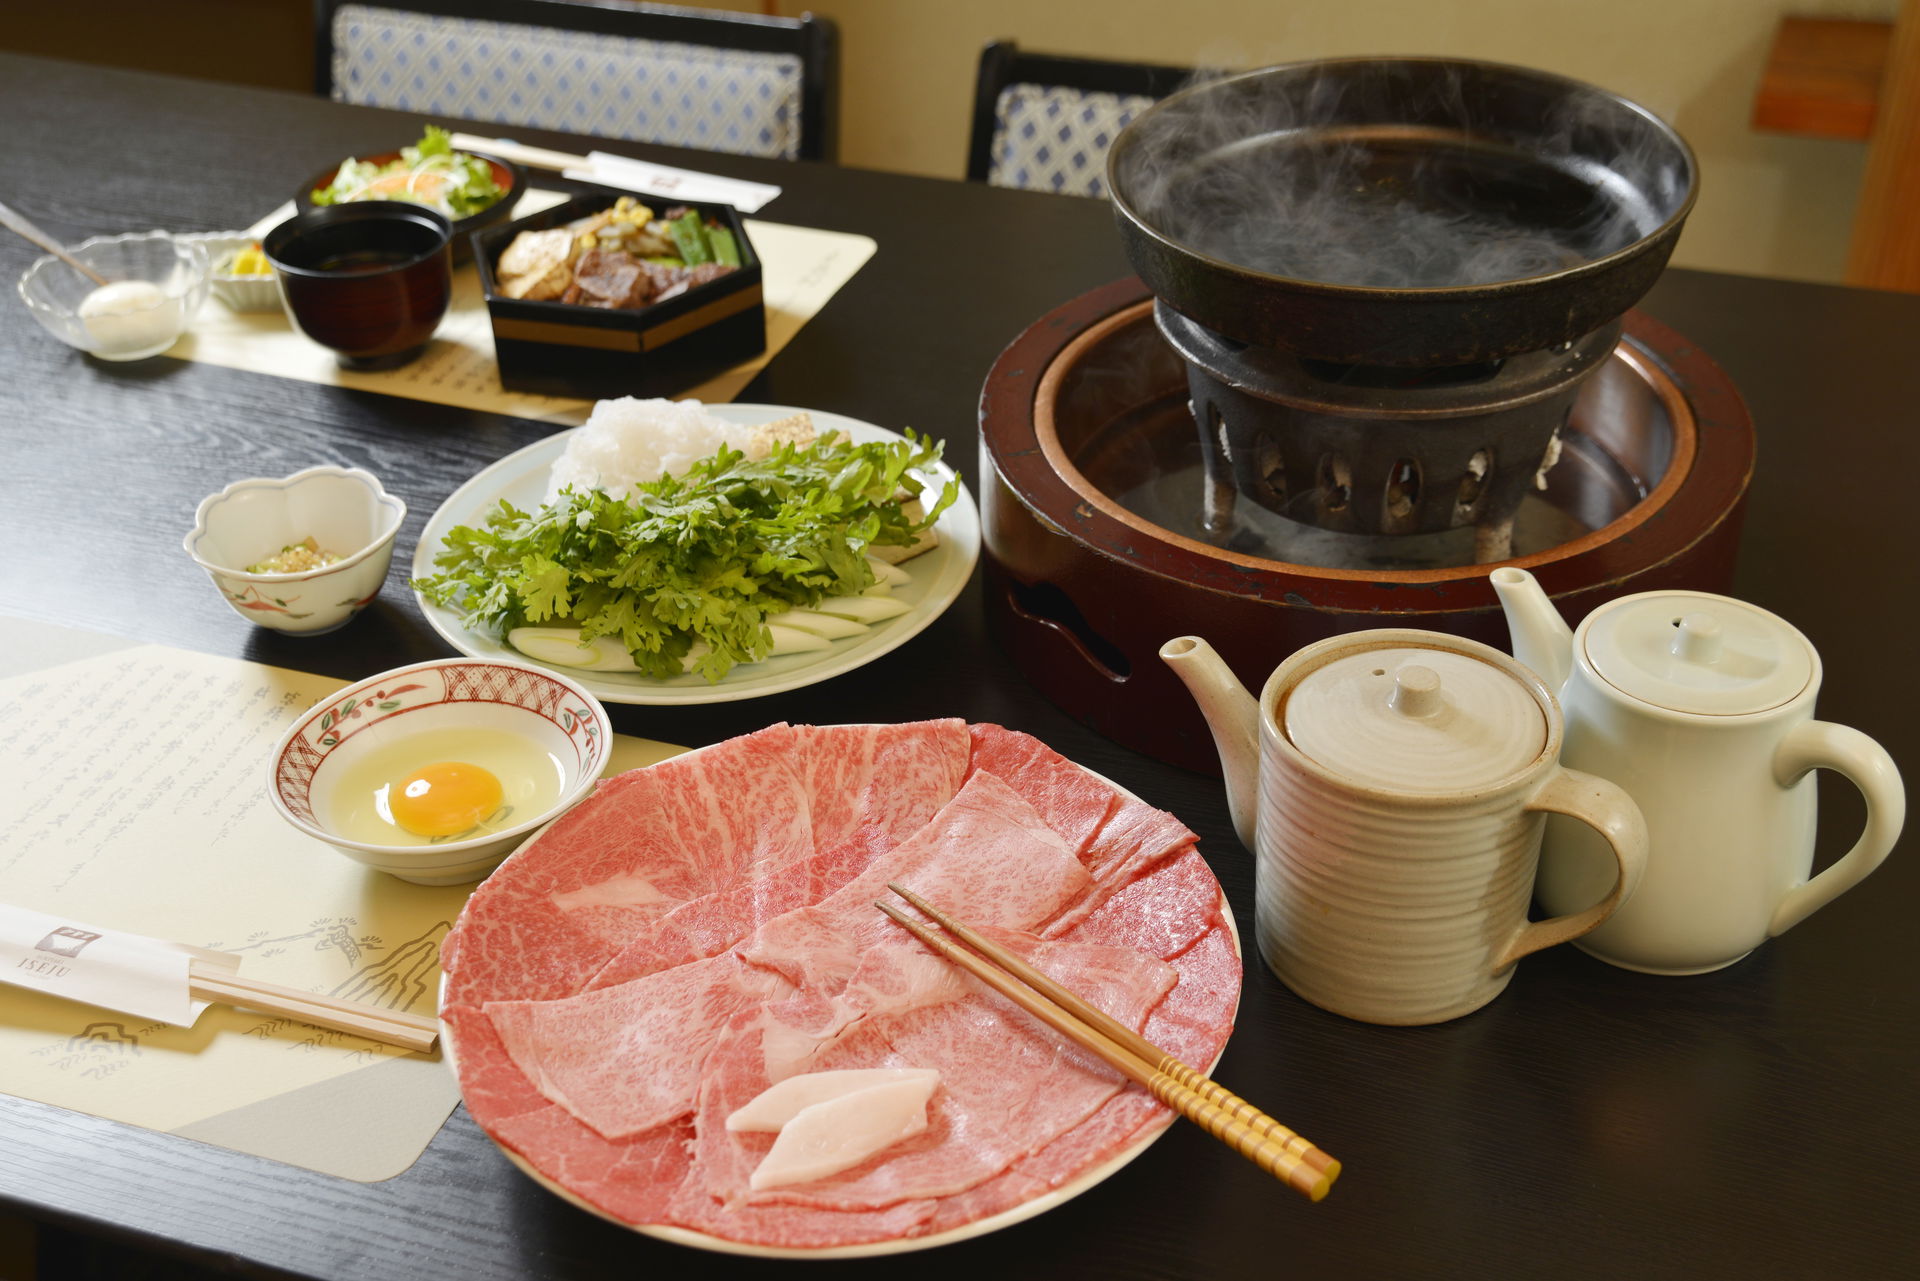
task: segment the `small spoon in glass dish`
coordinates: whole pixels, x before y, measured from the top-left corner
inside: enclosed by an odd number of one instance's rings
[[[58,242],[4,202],[0,202],[0,224],[57,257],[98,284],[104,286],[110,283],[108,279],[70,254]]]

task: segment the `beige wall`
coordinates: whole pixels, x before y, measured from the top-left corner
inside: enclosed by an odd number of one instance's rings
[[[841,161],[850,165],[956,177],[964,171],[969,110],[979,49],[992,38],[1011,38],[1036,51],[1164,62],[1248,67],[1317,56],[1389,53],[1469,56],[1531,65],[1595,82],[1654,109],[1678,127],[1701,157],[1702,193],[1674,259],[1688,266],[1837,282],[1841,278],[1865,145],[1758,134],[1746,124],[1765,56],[1780,15],[1891,18],[1898,0],[1292,0],[783,0],[783,14],[812,9],[838,22],[843,52]],[[759,9],[761,4],[720,0],[724,8]]]

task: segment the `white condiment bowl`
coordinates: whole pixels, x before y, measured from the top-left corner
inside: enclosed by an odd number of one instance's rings
[[[255,478],[237,481],[199,503],[194,526],[182,542],[186,551],[207,573],[233,611],[252,623],[282,632],[315,635],[341,627],[376,598],[389,571],[395,539],[408,508],[400,499],[388,494],[373,475],[356,467],[316,466],[282,479]],[[311,536],[322,550],[341,554],[341,559],[322,568],[294,573],[256,573],[246,569]]]
[[[284,735],[271,760],[267,791],[276,810],[294,827],[368,866],[420,885],[452,885],[481,879],[530,835],[589,794],[607,762],[612,732],[604,707],[574,681],[531,665],[460,657],[421,663],[390,670],[354,684],[310,708]],[[330,827],[340,784],[355,762],[404,738],[430,731],[502,731],[525,739],[560,762],[563,779],[556,802],[508,828],[465,839],[421,845],[381,845],[346,838]]]
[[[242,231],[191,233],[179,238],[203,245],[209,256],[211,291],[230,310],[242,313],[282,313],[282,304],[276,279],[270,268],[265,274],[237,275],[231,269],[234,259],[242,251],[258,243],[259,238]]]
[[[104,287],[50,254],[37,259],[18,280],[18,293],[32,314],[48,330],[72,346],[106,361],[132,361],[156,355],[172,347],[202,305],[209,290],[209,258],[204,245],[159,231],[90,238],[68,249],[72,256],[112,282],[144,282],[157,287],[158,295],[150,305],[90,318],[81,313],[88,298]]]

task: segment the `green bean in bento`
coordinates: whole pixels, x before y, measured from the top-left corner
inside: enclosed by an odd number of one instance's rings
[[[681,217],[672,221],[669,225],[673,241],[688,266],[696,266],[713,261],[713,255],[699,212],[690,210]]]
[[[734,237],[729,229],[722,225],[708,229],[708,238],[716,262],[735,268],[742,266],[740,253]]]

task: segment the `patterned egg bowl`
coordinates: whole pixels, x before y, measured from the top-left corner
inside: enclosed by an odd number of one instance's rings
[[[604,707],[577,683],[555,672],[507,661],[454,658],[403,666],[359,681],[309,708],[280,741],[271,758],[267,792],[274,807],[293,827],[370,867],[422,885],[452,885],[481,879],[527,838],[589,794],[607,764],[612,730]],[[515,780],[505,779],[508,801],[484,823],[427,837],[372,839],[350,817],[356,809],[364,815],[368,780],[398,788],[412,774],[452,758],[488,761],[481,751],[497,752],[505,741],[512,757],[526,756],[540,773],[552,772],[537,800],[514,800]]]

